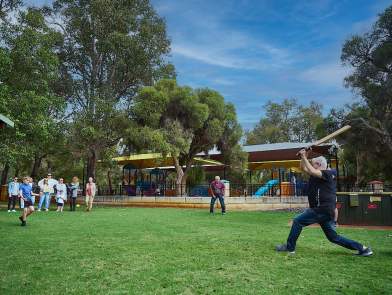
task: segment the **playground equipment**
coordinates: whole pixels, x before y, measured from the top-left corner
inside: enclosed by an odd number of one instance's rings
[[[132,196],[140,195],[151,196],[162,195],[165,189],[166,179],[166,174],[164,170],[158,169],[138,169],[130,164],[126,164],[123,169],[123,179],[122,183],[124,191],[127,195]]]
[[[279,181],[275,179],[270,179],[265,185],[261,187],[255,192],[255,196],[258,198],[263,196],[266,192],[268,192],[271,188],[279,183]]]

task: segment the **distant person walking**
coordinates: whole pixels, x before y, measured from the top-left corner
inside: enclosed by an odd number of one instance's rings
[[[212,195],[211,201],[210,204],[210,213],[213,214],[214,212],[214,207],[216,199],[218,198],[221,206],[222,214],[223,216],[226,212],[226,209],[224,201],[224,196],[225,186],[223,182],[221,181],[219,176],[215,176],[215,180],[211,182],[210,187]]]
[[[70,191],[70,211],[75,211],[76,203],[79,187],[79,181],[78,177],[74,176],[72,179],[72,182],[71,182],[69,187]]]
[[[18,218],[21,222],[21,226],[26,226],[26,221],[28,216],[32,214],[34,211],[34,201],[33,196],[36,196],[37,194],[32,192],[32,187],[30,184],[30,179],[29,177],[25,177],[23,179],[23,183],[20,185],[19,190],[19,194],[20,198],[24,201],[24,209],[22,214],[23,215]]]
[[[14,177],[13,181],[8,184],[8,212],[16,212],[15,207],[16,202],[18,198],[19,192],[19,187],[20,185],[17,177]]]
[[[46,202],[45,207],[45,211],[48,211],[50,206],[51,197],[55,194],[54,189],[55,185],[59,182],[57,180],[52,178],[52,174],[50,173],[48,173],[47,176],[49,191],[49,198],[48,196],[45,200]],[[38,183],[39,186],[42,187],[44,180],[45,179],[41,179]]]
[[[86,185],[86,211],[91,211],[92,209],[93,200],[96,194],[96,185],[94,182],[92,177],[89,177],[88,183]]]
[[[58,183],[56,185],[56,194],[57,212],[63,212],[63,210],[64,204],[67,199],[67,188],[64,182],[63,178],[60,178]]]

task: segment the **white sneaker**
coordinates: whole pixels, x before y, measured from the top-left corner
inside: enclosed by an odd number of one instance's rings
[[[13,208],[12,212],[16,212],[15,208],[14,210]]]
[[[49,209],[45,209],[46,212],[50,210]]]
[[[11,211],[12,210],[8,210],[9,214]]]
[[[38,212],[42,211],[40,210],[42,209],[37,209]]]

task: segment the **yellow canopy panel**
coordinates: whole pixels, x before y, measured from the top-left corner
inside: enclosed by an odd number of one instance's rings
[[[251,170],[271,169],[278,168],[282,168],[291,169],[295,172],[300,172],[300,160],[281,160],[277,161],[269,161],[253,162],[249,162],[247,167]],[[335,165],[335,159],[332,159],[331,162],[333,169]]]
[[[120,165],[125,165],[130,164],[134,167],[139,169],[152,168],[167,167],[174,166],[174,162],[170,154],[165,157],[160,153],[149,153],[145,154],[138,154],[127,156],[117,157],[112,160],[116,161]],[[199,156],[194,158],[196,164],[203,165],[214,165],[219,166],[223,165],[221,162],[209,159],[200,158]]]

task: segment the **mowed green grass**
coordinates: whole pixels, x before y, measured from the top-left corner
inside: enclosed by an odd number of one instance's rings
[[[373,257],[365,258],[352,256],[352,252],[329,243],[319,228],[305,228],[299,240],[296,254],[292,256],[274,252],[274,246],[285,240],[289,231],[288,222],[294,215],[290,213],[274,212],[230,212],[224,216],[217,214],[211,217],[206,210],[193,210],[161,208],[98,208],[88,214],[81,209],[77,212],[37,212],[32,215],[26,227],[20,227],[16,213],[7,213],[3,208],[0,212],[0,294],[291,294],[392,294],[392,231],[372,231],[360,229],[338,229],[343,234],[373,247],[375,253]]]

